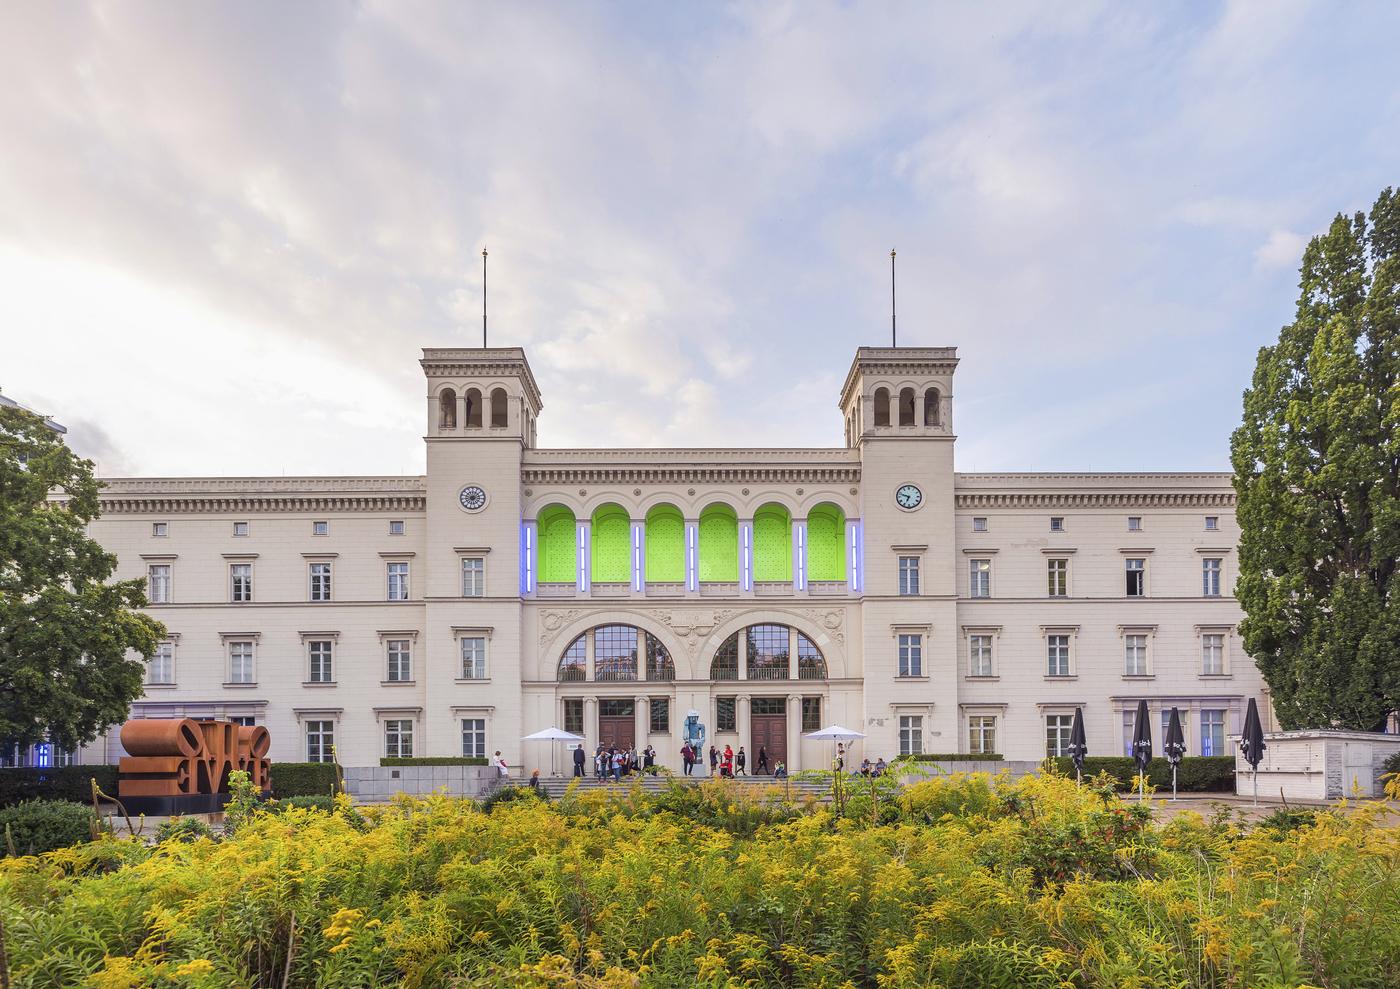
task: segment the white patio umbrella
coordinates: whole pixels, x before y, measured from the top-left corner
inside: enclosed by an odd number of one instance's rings
[[[569,742],[583,742],[583,737],[552,726],[545,729],[523,737],[522,741]],[[551,757],[551,775],[554,775],[554,760],[555,750],[552,745],[550,749]]]
[[[848,742],[865,738],[866,734],[838,725],[832,725],[817,731],[805,734],[804,737],[815,741]],[[839,808],[844,808],[844,789],[841,783],[844,772],[836,773],[833,759],[833,794]]]

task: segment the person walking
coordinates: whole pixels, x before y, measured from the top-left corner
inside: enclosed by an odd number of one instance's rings
[[[649,769],[655,765],[655,749],[648,743],[643,753],[643,769]]]
[[[765,775],[769,773],[768,759],[765,746],[760,746],[755,767],[755,773]]]
[[[743,746],[740,746],[736,758],[736,764],[737,774],[748,776],[746,769],[746,765],[747,757]]]
[[[622,773],[626,760],[626,756],[622,751],[614,750],[612,756],[612,765],[614,782],[621,782]]]
[[[598,780],[603,780],[610,770],[609,756],[605,747],[600,744],[597,749],[594,756],[594,763],[595,775]]]
[[[719,762],[719,750],[712,744],[709,750],[710,776],[716,775],[717,769]]]
[[[694,764],[694,751],[687,741],[683,746],[681,753],[683,765],[683,775],[691,776]]]
[[[573,752],[573,776],[581,779],[584,775],[585,756],[583,743],[581,741],[575,748]]]

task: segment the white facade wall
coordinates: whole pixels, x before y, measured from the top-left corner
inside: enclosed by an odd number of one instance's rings
[[[631,701],[637,748],[653,744],[663,765],[678,766],[682,720],[694,708],[717,744],[752,747],[751,720],[761,707],[785,712],[789,767],[825,766],[832,751],[799,738],[803,698],[820,698],[822,725],[841,723],[869,734],[853,758],[897,755],[901,718],[917,718],[923,752],[967,752],[969,716],[995,717],[997,750],[1010,759],[1037,759],[1046,753],[1045,716],[1083,706],[1093,754],[1120,754],[1122,712],[1146,697],[1154,710],[1177,705],[1185,718],[1190,753],[1201,752],[1200,711],[1226,710],[1225,732],[1237,732],[1248,697],[1268,707],[1262,681],[1236,637],[1234,497],[1226,474],[955,474],[953,422],[953,349],[860,349],[842,392],[847,446],[820,450],[542,450],[534,447],[540,397],[522,350],[425,350],[427,476],[406,478],[110,479],[93,535],[119,557],[119,577],[144,576],[151,564],[171,566],[172,601],[148,609],[170,629],[176,660],[175,685],[149,687],[134,715],[252,716],[271,729],[274,760],[305,759],[305,723],[333,720],[338,757],[347,766],[375,765],[385,751],[385,721],[410,721],[417,755],[461,755],[463,717],[485,721],[488,751],[501,750],[512,766],[551,768],[549,748],[522,746],[520,736],[564,721],[565,699],[582,701],[589,745],[598,739],[600,703]],[[725,585],[553,586],[522,592],[522,570],[537,563],[536,534],[522,556],[523,531],[547,505],[564,505],[583,523],[600,504],[620,504],[637,526],[656,504],[675,505],[689,526],[715,501],[733,508],[742,526],[769,502],[787,508],[796,534],[818,503],[838,505],[864,552],[844,583]],[[607,623],[633,625],[655,636],[675,661],[673,681],[558,682],[559,656],[579,634]],[[710,681],[712,655],[728,635],[757,623],[788,624],[815,643],[826,661],[826,680]],[[878,388],[920,395],[915,425],[875,423]],[[468,427],[467,389],[505,394],[506,422]],[[309,684],[305,643],[317,636],[334,641],[334,683]],[[387,683],[385,640],[411,638],[414,676],[408,683]],[[1071,630],[1071,675],[1046,676],[1046,630]],[[228,642],[255,642],[254,683],[229,684]],[[488,640],[485,679],[462,677],[460,640],[465,634]],[[994,636],[992,676],[969,676],[968,636]],[[1144,677],[1124,672],[1124,635],[1147,635],[1150,668]],[[1201,635],[1223,634],[1227,659],[1223,675],[1201,673]],[[899,634],[921,635],[923,669],[903,678],[897,668]],[[410,601],[386,601],[386,569],[389,562],[409,563]],[[333,565],[333,601],[310,602],[309,564]],[[229,565],[253,566],[253,601],[230,602]],[[462,558],[485,559],[485,594],[462,596]],[[991,596],[971,598],[967,568],[971,559],[991,559]],[[1070,560],[1068,595],[1048,598],[1046,566],[1051,557]],[[1124,560],[1146,559],[1146,596],[1125,596]],[[900,594],[899,557],[919,558],[920,594]],[[1202,595],[1204,558],[1223,560],[1222,596]],[[719,699],[735,698],[735,730],[716,732]],[[670,707],[666,731],[651,732],[650,707],[663,699]],[[469,485],[487,492],[485,506],[465,511],[458,496]],[[923,501],[911,510],[896,503],[897,489],[917,485]],[[922,395],[937,387],[937,414],[925,425]],[[90,762],[119,755],[110,741],[82,754]],[[404,535],[390,535],[390,521],[403,521]]]

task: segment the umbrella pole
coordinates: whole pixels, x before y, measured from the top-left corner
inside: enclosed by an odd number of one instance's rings
[[[1252,773],[1253,779],[1253,804],[1257,809],[1258,803],[1258,793],[1257,770],[1257,766],[1255,766]]]
[[[1177,800],[1177,767],[1175,763],[1172,766],[1173,790],[1173,801]]]

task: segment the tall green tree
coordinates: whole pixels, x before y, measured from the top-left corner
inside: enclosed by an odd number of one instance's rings
[[[161,623],[133,610],[147,604],[143,580],[110,582],[117,560],[86,534],[86,527],[98,514],[99,483],[93,476],[93,462],[77,457],[40,417],[21,409],[0,406],[0,744],[26,745],[47,739],[69,750],[87,742],[127,716],[130,703],[142,694],[144,663],[129,656],[149,657],[166,631]]]
[[[1231,438],[1241,542],[1237,595],[1246,615],[1240,626],[1243,642],[1269,684],[1281,726],[1371,729],[1400,705],[1400,584],[1396,574],[1400,542],[1400,196],[1387,187],[1368,214],[1338,215],[1325,234],[1312,239],[1303,254],[1297,313],[1275,345],[1261,348],[1251,388],[1245,392],[1243,422]]]

